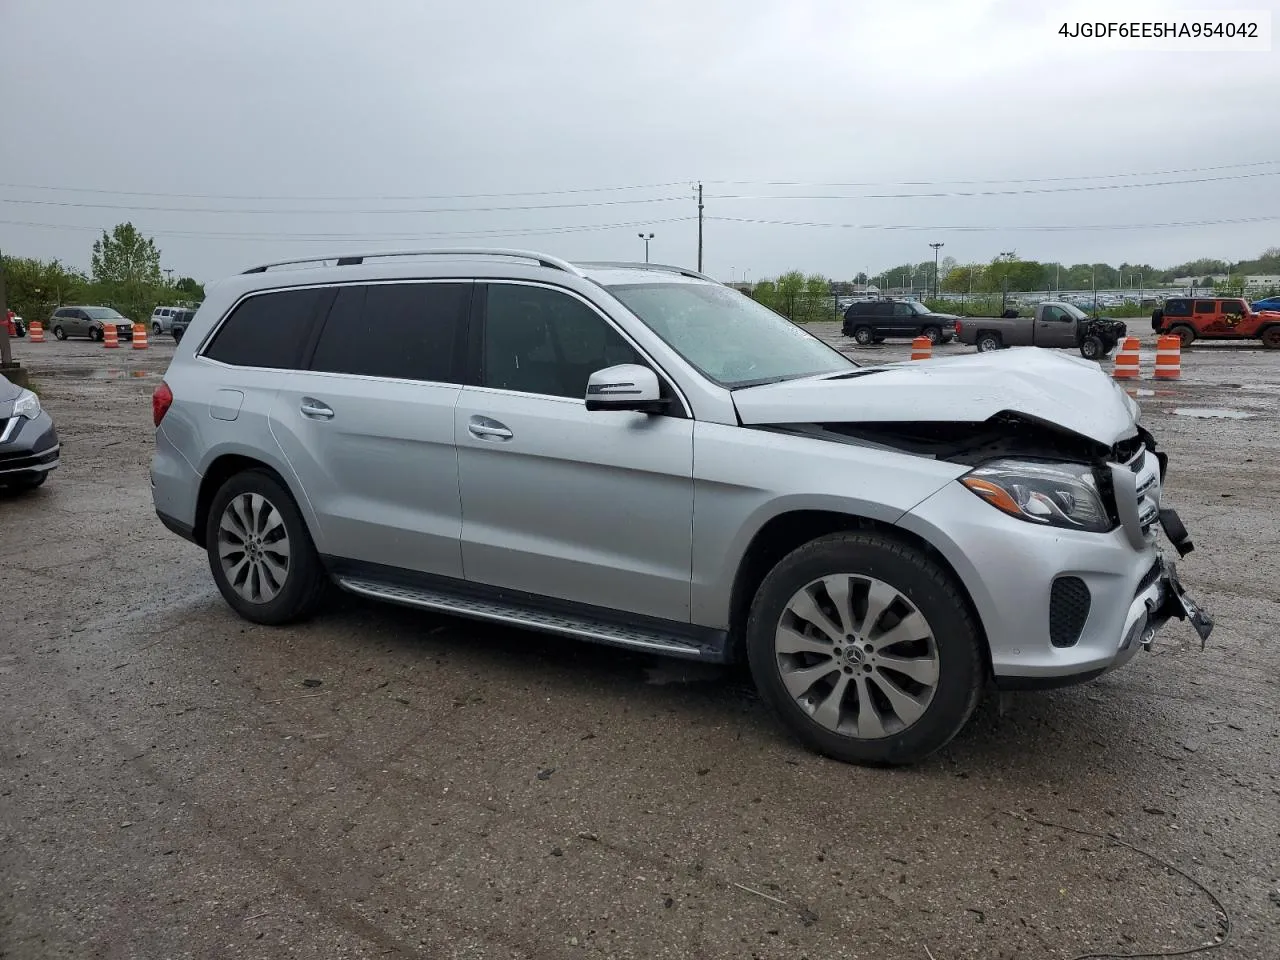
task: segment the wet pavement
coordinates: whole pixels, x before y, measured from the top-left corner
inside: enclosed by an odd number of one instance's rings
[[[805,752],[772,719],[741,671],[684,664],[342,598],[309,624],[273,630],[238,621],[216,593],[202,553],[164,531],[152,514],[147,477],[151,440],[149,395],[173,348],[163,338],[146,351],[110,351],[85,343],[16,344],[64,438],[63,466],[40,492],[0,500],[0,958],[159,957],[856,958],[938,960],[1140,954],[1212,943],[1225,930],[1214,897],[1230,914],[1229,942],[1210,956],[1262,960],[1280,956],[1280,684],[1277,506],[1280,491],[1280,354],[1248,347],[1198,345],[1184,354],[1182,381],[1135,383],[1149,425],[1173,458],[1166,493],[1188,523],[1199,549],[1179,565],[1184,581],[1219,621],[1204,652],[1187,625],[1170,625],[1150,653],[1088,686],[985,702],[969,726],[942,754],[910,770],[845,767]],[[827,327],[819,330],[860,360],[906,360],[909,344],[857,349]],[[1201,419],[1176,410],[1234,411],[1248,418]],[[1154,344],[1144,342],[1143,373],[1149,379]]]

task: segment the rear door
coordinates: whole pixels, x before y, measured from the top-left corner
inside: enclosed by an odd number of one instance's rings
[[[624,362],[651,365],[602,313],[577,294],[548,285],[512,282],[492,282],[481,289],[472,363],[474,384],[465,386],[454,417],[463,508],[462,553],[468,581],[669,620],[689,621],[693,504],[693,421],[677,409],[677,416],[615,411],[586,411],[585,388],[590,373]]]
[[[465,321],[474,284],[466,280],[421,280],[344,285],[336,288],[302,370],[282,376],[270,416],[273,430],[313,508],[327,555],[341,560],[455,578],[463,577],[460,543],[461,514],[454,435],[454,409],[459,397]]]
[[[1226,326],[1219,313],[1217,301],[1213,300],[1196,300],[1194,304],[1193,323],[1197,333],[1221,333],[1226,331]]]

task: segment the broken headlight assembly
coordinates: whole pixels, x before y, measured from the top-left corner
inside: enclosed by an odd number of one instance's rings
[[[1030,523],[1092,532],[1107,532],[1115,526],[1104,504],[1092,468],[1084,464],[1026,461],[1005,459],[986,463],[960,478],[960,482],[982,499],[1003,512]]]

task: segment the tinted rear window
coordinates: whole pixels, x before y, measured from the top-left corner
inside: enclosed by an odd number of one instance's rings
[[[1215,301],[1195,301],[1195,313],[1200,314],[1213,314],[1217,312]]]
[[[471,283],[447,282],[439,283],[396,283],[347,286],[341,287],[326,320],[310,366],[316,371],[439,382],[459,382],[455,375],[454,348],[459,339],[472,287]]]
[[[327,291],[313,288],[302,290],[287,290],[255,295],[243,301],[225,321],[206,350],[205,356],[224,363],[241,366],[291,369],[298,368],[320,299]]]
[[[1172,299],[1167,301],[1164,307],[1164,314],[1167,316],[1189,316],[1191,313],[1191,301],[1180,299]]]

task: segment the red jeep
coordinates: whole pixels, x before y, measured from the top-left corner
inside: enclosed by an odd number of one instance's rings
[[[1152,328],[1158,334],[1178,335],[1184,348],[1198,339],[1215,340],[1259,339],[1267,348],[1280,348],[1280,312],[1274,311],[1254,312],[1247,301],[1241,298],[1192,298],[1181,297],[1168,299],[1163,308],[1157,309],[1152,314]]]

